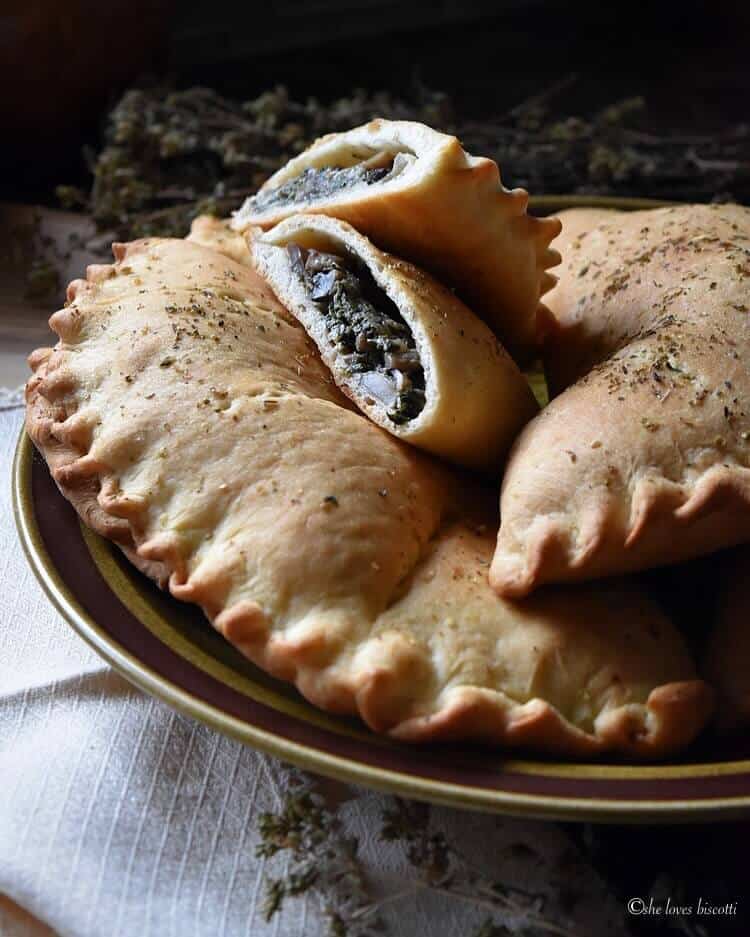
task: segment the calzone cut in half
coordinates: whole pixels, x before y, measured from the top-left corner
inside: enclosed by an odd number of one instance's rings
[[[345,222],[321,215],[292,216],[264,235],[258,228],[249,241],[254,268],[267,281],[282,304],[294,314],[312,338],[338,385],[374,422],[405,441],[464,466],[489,471],[499,467],[515,435],[539,409],[527,381],[491,331],[456,296],[418,268],[381,251]]]
[[[562,247],[566,258],[559,283],[548,299],[552,316],[545,345],[545,366],[554,400],[522,433],[509,459],[501,496],[501,527],[490,579],[500,594],[520,597],[541,583],[582,579],[665,565],[750,540],[750,210],[735,205],[679,207],[630,213],[564,212]]]
[[[87,279],[70,284],[69,305],[50,319],[60,342],[31,356],[35,373],[28,385],[27,427],[61,490],[88,525],[118,543],[136,565],[182,600],[199,604],[217,629],[246,656],[279,679],[292,681],[311,702],[334,713],[358,714],[375,730],[408,740],[467,739],[581,755],[610,751],[641,759],[661,755],[688,744],[708,718],[712,701],[677,632],[656,606],[631,583],[546,593],[527,604],[508,604],[490,589],[486,574],[492,553],[494,520],[480,493],[467,491],[462,480],[355,412],[335,385],[304,330],[252,270],[203,246],[179,240],[147,240],[115,246],[116,265],[89,267]]]
[[[235,214],[233,224],[239,231],[255,225],[267,228],[295,213],[320,213],[346,220],[380,247],[429,270],[457,292],[489,325],[513,355],[527,358],[535,345],[539,299],[556,281],[546,270],[560,262],[559,254],[548,245],[561,229],[557,220],[536,218],[527,214],[528,194],[522,189],[504,189],[496,162],[467,154],[456,137],[436,131],[418,122],[377,120],[345,132],[324,136],[278,171]]]

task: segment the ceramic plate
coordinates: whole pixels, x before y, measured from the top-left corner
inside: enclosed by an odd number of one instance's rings
[[[293,689],[266,676],[226,643],[197,609],[171,599],[131,567],[116,547],[84,528],[51,479],[46,466],[24,433],[19,441],[14,468],[14,503],[20,538],[33,569],[53,603],[72,627],[127,679],[181,711],[256,748],[322,774],[416,798],[469,808],[544,818],[630,822],[729,819],[750,811],[750,752],[693,751],[689,760],[643,767],[606,763],[586,764],[512,758],[485,749],[457,746],[411,747],[374,735],[356,720],[330,716],[312,707]],[[580,204],[630,208],[653,207],[654,203],[633,200],[543,198],[533,204],[540,213]]]

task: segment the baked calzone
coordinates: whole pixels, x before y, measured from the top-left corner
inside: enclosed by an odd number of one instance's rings
[[[527,604],[511,605],[491,591],[486,575],[493,548],[494,518],[478,489],[382,430],[356,411],[337,388],[303,329],[252,270],[198,244],[175,240],[146,240],[115,247],[116,265],[89,267],[87,279],[70,284],[68,306],[50,319],[60,342],[31,356],[34,374],[27,387],[27,429],[47,461],[58,485],[88,525],[118,543],[136,565],[182,600],[199,604],[217,629],[246,656],[278,678],[294,682],[307,699],[331,712],[360,714],[372,729],[409,740],[470,739],[581,755],[609,750],[635,757],[658,756],[688,743],[708,718],[712,702],[678,634],[660,610],[632,583],[545,593]]]
[[[545,365],[551,392],[559,394],[521,434],[510,457],[501,495],[501,525],[491,575],[493,585],[502,595],[522,596],[541,583],[590,578],[677,562],[750,539],[750,219],[750,210],[735,205],[693,206],[608,215],[582,210],[564,213],[561,246],[566,257],[559,283],[548,299],[553,319],[546,324]]]
[[[321,215],[294,215],[265,234],[258,229],[249,241],[254,268],[267,281],[282,304],[304,325],[340,388],[378,425],[408,442],[464,466],[490,471],[500,464],[517,432],[539,409],[525,378],[489,329],[456,296],[418,268],[381,251],[345,222]]]
[[[527,215],[528,194],[522,189],[505,190],[495,161],[466,154],[457,138],[415,122],[378,119],[346,132],[324,136],[268,179],[258,193],[247,200],[232,221],[239,231],[255,225],[268,228],[294,213],[322,213],[347,221],[381,247],[438,275],[449,287],[453,287],[475,312],[483,317],[514,356],[528,357],[535,344],[539,299],[556,281],[546,270],[560,262],[559,254],[548,246],[560,229],[558,220],[537,218]]]

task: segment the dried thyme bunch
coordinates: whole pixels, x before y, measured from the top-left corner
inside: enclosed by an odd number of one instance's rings
[[[60,285],[60,277],[59,268],[61,260],[55,249],[54,240],[43,231],[41,221],[41,213],[35,209],[30,215],[10,225],[0,245],[0,273],[10,276],[22,270],[24,286],[24,299],[31,301],[44,300],[58,292]]]
[[[256,850],[258,857],[269,858],[283,852],[289,858],[289,865],[284,878],[267,877],[264,910],[266,920],[270,920],[280,909],[285,899],[312,891],[318,898],[331,937],[371,937],[382,926],[377,914],[366,913],[373,905],[358,858],[358,843],[356,838],[344,834],[340,820],[325,805],[324,801],[301,776],[297,776],[293,792],[289,794],[279,812],[262,814],[258,826],[261,840]]]
[[[303,103],[291,100],[285,88],[280,86],[246,102],[228,100],[210,89],[200,87],[171,92],[162,88],[128,90],[108,116],[103,150],[90,160],[94,180],[90,195],[65,185],[56,190],[65,207],[90,211],[100,230],[109,230],[122,239],[151,235],[184,236],[194,216],[207,212],[223,216],[239,206],[247,195],[254,193],[265,179],[324,132],[348,129],[377,115],[395,119],[415,119],[442,126],[448,118],[447,99],[441,94],[420,90],[418,102],[407,103],[384,92],[371,94],[358,90],[325,106],[312,97]]]
[[[391,805],[384,810],[381,839],[388,842],[400,841],[405,844],[407,857],[418,876],[404,894],[419,889],[425,889],[483,910],[488,915],[473,937],[503,937],[513,934],[517,937],[543,937],[548,934],[563,937],[576,937],[575,929],[560,922],[565,916],[560,907],[548,907],[544,897],[499,881],[489,879],[440,832],[433,832],[430,827],[430,807],[426,804],[394,797]]]
[[[266,877],[265,914],[268,921],[280,910],[285,900],[309,893],[318,899],[331,937],[367,937],[387,933],[381,911],[385,905],[412,899],[420,892],[433,894],[482,912],[484,920],[470,937],[549,937],[577,937],[572,923],[566,925],[565,896],[554,902],[503,882],[490,880],[451,843],[443,832],[432,830],[430,805],[390,797],[382,808],[380,840],[402,846],[413,873],[406,877],[403,889],[375,897],[370,889],[359,856],[359,844],[356,837],[346,836],[337,809],[328,807],[324,798],[313,789],[314,781],[297,772],[293,789],[277,812],[261,815],[258,827],[261,840],[255,852],[264,859],[282,854],[289,860],[284,877]],[[536,860],[528,846],[518,843],[525,861]]]
[[[94,180],[90,194],[62,185],[57,192],[65,205],[92,213],[98,227],[124,239],[146,235],[185,235],[192,218],[204,211],[226,216],[272,173],[323,133],[348,129],[376,116],[417,120],[457,134],[469,151],[495,158],[503,168],[506,184],[526,186],[534,194],[597,193],[698,201],[721,199],[750,200],[750,126],[740,125],[719,136],[644,133],[640,128],[648,111],[640,97],[617,102],[590,117],[561,116],[557,100],[578,80],[571,76],[506,112],[468,121],[459,119],[447,95],[418,87],[413,100],[398,99],[387,93],[359,91],[325,105],[314,98],[295,102],[281,86],[245,102],[228,99],[205,87],[173,92],[163,88],[129,90],[108,116],[102,151],[89,157]]]
[[[562,116],[555,102],[579,80],[573,74],[501,115],[458,125],[459,134],[470,150],[495,158],[504,170],[506,184],[523,186],[535,194],[599,194],[688,201],[736,200],[742,202],[750,199],[750,126],[742,123],[720,135],[653,134],[640,129],[648,122],[647,104],[642,97],[622,99],[586,118],[579,116]]]

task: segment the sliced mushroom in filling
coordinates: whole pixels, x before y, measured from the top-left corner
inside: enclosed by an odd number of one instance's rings
[[[300,174],[277,187],[257,194],[249,200],[254,212],[261,212],[291,204],[308,203],[324,199],[361,184],[370,185],[395,178],[414,158],[412,154],[400,153],[396,154],[381,152],[361,163],[347,168],[333,166],[317,168],[309,167]]]
[[[418,416],[425,406],[425,377],[413,334],[396,305],[377,284],[366,266],[355,258],[309,249],[290,242],[287,246],[293,269],[302,282],[306,291],[321,312],[329,340],[337,355],[337,366],[356,388],[383,406],[392,422],[399,425],[406,423]]]

